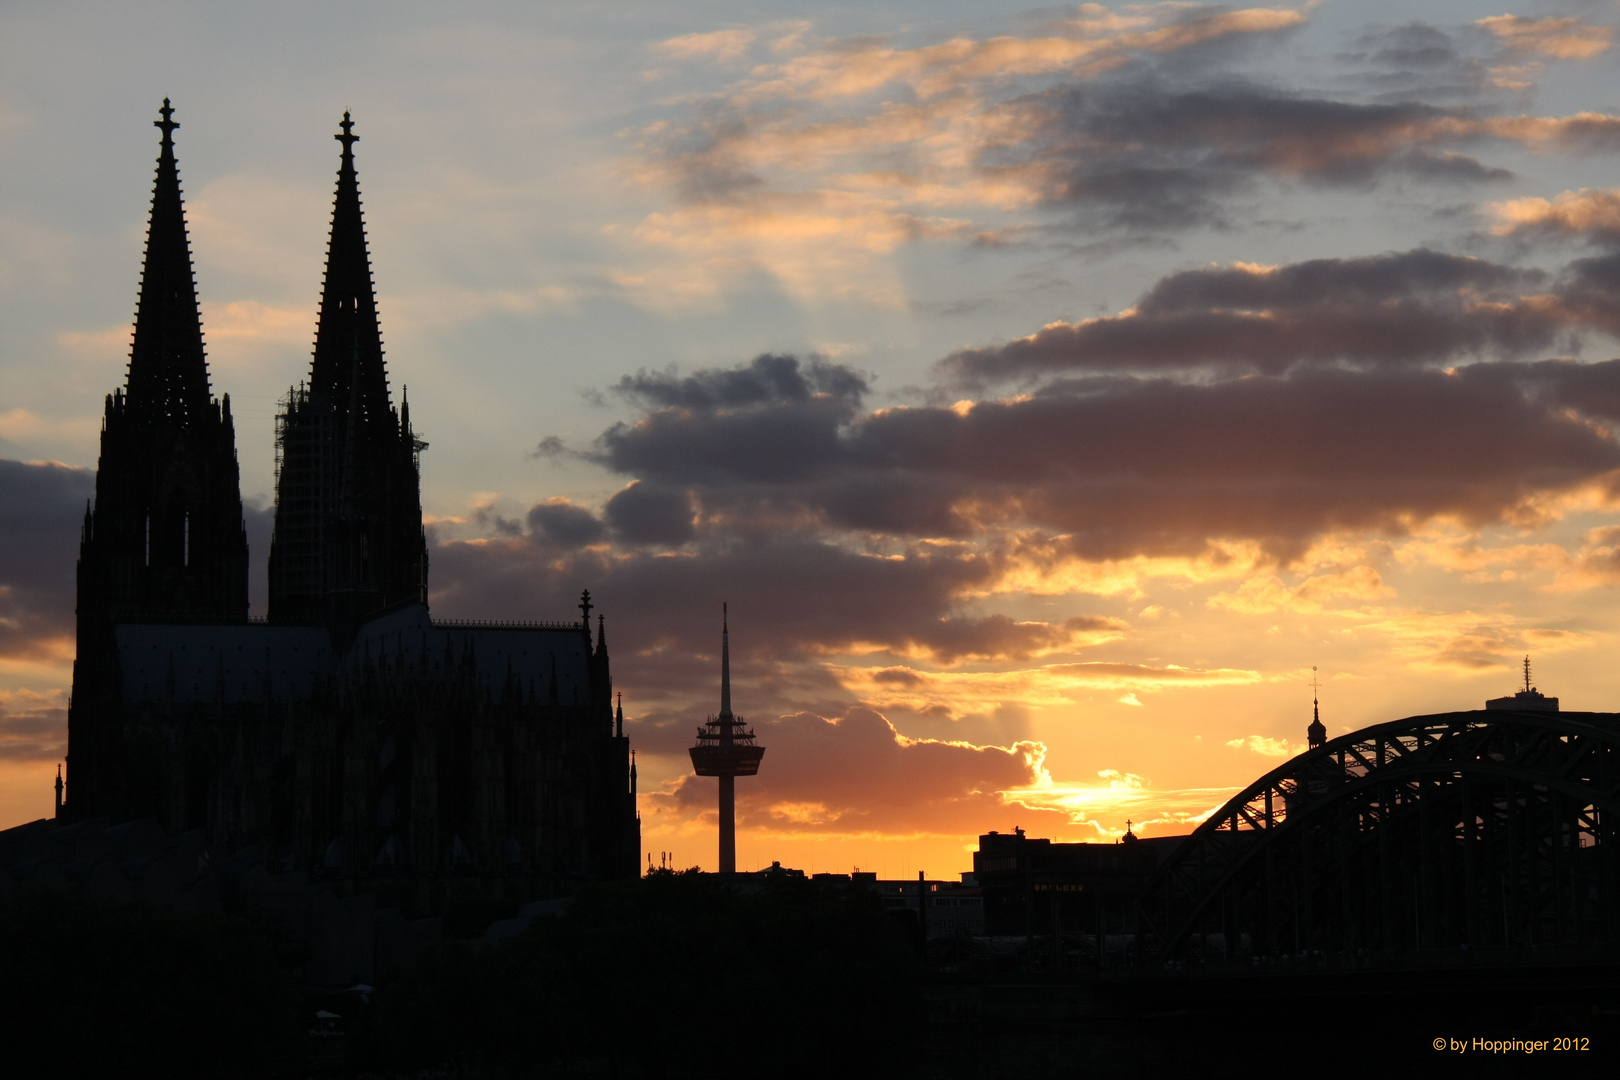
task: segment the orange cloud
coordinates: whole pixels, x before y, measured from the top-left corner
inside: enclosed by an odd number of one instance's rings
[[[972,835],[995,819],[1004,804],[1000,792],[1043,781],[1045,747],[1037,742],[1021,742],[1005,747],[903,737],[880,711],[855,705],[832,718],[805,711],[754,724],[767,755],[758,775],[737,784],[739,828],[781,834],[815,833],[830,838],[903,834],[909,832]],[[687,775],[673,780],[660,792],[642,796],[648,830],[680,830],[690,821],[711,828],[715,794],[713,782]]]
[[[1248,579],[1235,591],[1218,594],[1207,601],[1210,607],[1226,609],[1240,614],[1259,614],[1287,610],[1297,612],[1319,612],[1330,602],[1337,599],[1370,600],[1394,595],[1395,590],[1386,585],[1377,570],[1370,566],[1358,565],[1338,572],[1310,576],[1291,588],[1275,575],[1258,576]]]
[[[1298,746],[1291,747],[1288,739],[1279,739],[1258,735],[1252,735],[1227,741],[1225,745],[1237,749],[1245,749],[1265,757],[1286,757],[1298,752]]]
[[[22,688],[8,691],[0,691],[0,760],[59,760],[66,753],[67,692],[59,688],[43,692]]]
[[[1551,200],[1538,197],[1527,197],[1491,203],[1487,207],[1497,220],[1491,231],[1496,235],[1505,236],[1533,232],[1572,236],[1620,236],[1620,188],[1612,189],[1583,189],[1563,192]]]
[[[737,59],[752,45],[756,38],[755,32],[748,29],[730,29],[681,35],[664,41],[655,46],[655,50],[675,60],[712,60],[718,62],[726,62]]]
[[[877,667],[827,667],[828,673],[843,687],[877,708],[900,709],[949,717],[988,712],[1010,705],[1038,708],[1062,706],[1101,692],[1150,692],[1171,686],[1198,687],[1251,684],[1263,680],[1259,672],[1239,669],[1202,669],[1113,662],[1051,664],[1035,669],[970,672],[931,672],[905,666]]]
[[[1098,770],[1099,783],[1048,781],[1000,793],[1007,803],[1038,811],[1058,811],[1066,816],[1069,824],[1083,826],[1096,838],[1116,838],[1124,833],[1127,821],[1137,834],[1175,834],[1188,832],[1222,805],[1237,788],[1157,789],[1141,776],[1112,769]]]
[[[1535,19],[1508,14],[1480,19],[1474,24],[1484,28],[1515,51],[1553,59],[1589,59],[1605,53],[1611,45],[1613,27],[1586,24],[1578,18],[1553,16]]]
[[[963,86],[987,80],[1046,74],[1056,71],[1082,75],[1095,74],[1125,62],[1131,52],[1170,53],[1233,35],[1268,33],[1303,25],[1307,15],[1297,9],[1255,8],[1183,19],[1177,5],[1163,5],[1120,18],[1097,18],[1083,13],[1081,18],[1053,24],[1070,34],[1035,38],[1000,36],[983,40],[961,37],[943,43],[911,49],[895,48],[883,40],[855,39],[812,52],[766,70],[759,81],[742,94],[816,100],[864,94],[897,82],[908,86],[924,99],[962,90]]]

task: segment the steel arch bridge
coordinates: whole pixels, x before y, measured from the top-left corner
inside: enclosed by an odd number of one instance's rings
[[[1137,912],[1144,955],[1162,961],[1186,958],[1235,959],[1243,955],[1374,954],[1467,946],[1475,949],[1620,941],[1620,714],[1474,711],[1407,718],[1357,731],[1302,754],[1262,777],[1219,809],[1178,848],[1144,887]]]

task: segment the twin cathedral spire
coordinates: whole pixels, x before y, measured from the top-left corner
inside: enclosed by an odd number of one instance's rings
[[[144,266],[126,385],[107,397],[95,505],[87,509],[79,568],[81,659],[105,653],[104,630],[113,620],[247,621],[248,556],[229,396],[212,397],[174,145],[174,111],[166,98],[155,125],[162,131]],[[276,515],[269,564],[269,618],[272,622],[328,625],[341,642],[367,614],[394,603],[426,600],[427,555],[419,492],[419,453],[426,445],[413,434],[407,405],[391,403],[354,159],[354,123],[345,112],[337,139],[342,145],[314,354],[307,380],[289,391],[277,420]]]
[[[354,124],[346,111],[336,137],[342,148],[313,359],[308,380],[289,392],[277,424],[278,482],[276,517],[269,562],[269,616],[272,622],[328,623],[340,637],[349,634],[364,615],[391,604],[426,600],[427,551],[419,495],[419,453],[426,446],[412,431],[407,402],[396,411],[391,402],[354,159]]]

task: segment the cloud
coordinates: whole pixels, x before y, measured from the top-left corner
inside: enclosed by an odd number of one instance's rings
[[[1319,186],[1365,188],[1390,175],[1455,184],[1502,179],[1510,174],[1457,152],[1455,144],[1491,137],[1518,140],[1570,137],[1524,123],[1502,126],[1466,110],[1410,101],[1379,103],[1304,96],[1279,89],[1230,79],[1190,89],[1151,79],[1097,86],[1059,85],[1017,104],[1028,137],[984,156],[984,165],[1013,171],[1038,191],[1042,203],[1088,210],[1087,225],[1155,230],[1224,224],[1229,197],[1250,192],[1261,178]]]
[[[735,96],[821,100],[868,94],[900,83],[924,99],[955,92],[979,82],[1045,75],[1055,72],[1093,74],[1127,63],[1130,53],[1174,53],[1235,35],[1269,34],[1298,27],[1307,20],[1302,10],[1281,8],[1255,8],[1231,11],[1208,5],[1161,5],[1136,9],[1124,17],[1100,18],[1088,13],[1079,18],[1048,24],[1064,34],[1037,38],[999,36],[983,40],[960,36],[942,43],[909,49],[897,47],[886,37],[864,37],[832,42],[759,72],[751,85],[732,91]]]
[[[897,641],[876,643],[899,656],[930,660],[937,664],[951,665],[970,660],[1022,660],[1095,646],[1121,638],[1129,627],[1122,619],[1099,616],[1078,616],[1056,624],[1037,621],[1015,621],[1004,614],[981,617],[954,616],[920,624]]]
[[[1561,331],[1589,327],[1592,323],[1546,292],[1544,273],[1425,249],[1356,258],[1323,258],[1279,267],[1234,264],[1181,271],[1164,277],[1123,313],[1075,322],[1055,322],[1026,337],[1002,345],[958,350],[941,362],[944,373],[971,384],[1067,371],[1165,370],[1199,366],[1278,373],[1300,363],[1340,361],[1362,364],[1440,364],[1468,357],[1515,358],[1553,346]]]
[[[309,311],[299,308],[276,308],[256,301],[233,301],[222,303],[203,302],[202,317],[209,342],[237,341],[270,342],[280,344],[304,345],[310,341],[314,330]]]
[[[1498,222],[1491,230],[1497,236],[1536,235],[1558,237],[1577,237],[1608,244],[1620,244],[1620,189],[1581,189],[1562,193],[1551,200],[1539,197],[1526,197],[1492,203],[1487,207]]]
[[[1620,364],[1477,364],[1448,371],[1419,368],[1299,368],[1282,375],[1193,381],[1115,376],[1060,381],[1018,397],[942,406],[893,407],[865,413],[850,400],[822,395],[729,408],[653,408],[633,424],[614,424],[598,440],[597,462],[649,484],[690,492],[697,506],[696,531],[798,528],[887,535],[941,543],[1031,528],[1062,536],[1060,549],[1089,560],[1206,553],[1214,540],[1255,542],[1274,555],[1298,555],[1314,537],[1336,530],[1405,531],[1443,516],[1477,524],[1531,513],[1543,493],[1578,490],[1620,467],[1620,447],[1609,430],[1586,419],[1620,407]]]
[[[879,668],[841,667],[832,673],[839,683],[876,708],[955,717],[1013,704],[1029,707],[1054,707],[1088,699],[1095,694],[1116,695],[1122,690],[1134,693],[1149,692],[1169,687],[1195,687],[1245,685],[1261,681],[1258,671],[1232,669],[1201,669],[1112,662],[1087,662],[1047,665],[1036,669],[957,672],[935,672],[900,666]]]
[[[49,761],[64,758],[67,746],[67,694],[59,689],[42,694],[26,688],[12,691],[0,691],[0,761]]]
[[[1245,581],[1238,590],[1214,595],[1207,602],[1210,607],[1228,610],[1241,614],[1267,614],[1282,610],[1311,613],[1319,612],[1328,604],[1337,599],[1368,600],[1391,596],[1395,593],[1372,566],[1358,565],[1336,572],[1309,576],[1291,588],[1275,575],[1256,576]]]
[[[774,833],[841,835],[925,833],[974,835],[1004,810],[1003,791],[1026,787],[1043,777],[1044,745],[1025,741],[1006,747],[904,737],[880,711],[855,705],[829,717],[804,711],[752,722],[767,755],[759,774],[737,785],[739,826]],[[708,811],[715,803],[714,785],[705,779],[685,775],[662,793],[643,796],[646,827],[658,829],[663,815],[683,817]]]
[[[1534,625],[1509,612],[1482,613],[1466,610],[1444,612],[1397,610],[1344,614],[1349,635],[1379,637],[1382,652],[1415,671],[1470,675],[1491,670],[1509,670],[1528,652],[1543,654],[1585,647],[1594,643],[1589,635],[1555,625]]]
[[[0,657],[60,657],[65,646],[70,655],[74,626],[74,569],[86,503],[93,493],[94,472],[49,462],[20,462],[0,459]]]
[[[892,306],[908,299],[889,258],[910,243],[933,241],[984,246],[985,238],[1050,244],[1052,226],[1129,243],[1159,242],[1186,229],[1234,227],[1268,190],[1304,187],[1366,190],[1391,180],[1448,187],[1505,180],[1511,173],[1473,155],[1506,143],[1538,152],[1607,153],[1620,146],[1620,117],[1593,112],[1562,116],[1504,115],[1486,86],[1510,77],[1502,68],[1488,74],[1455,36],[1417,23],[1363,39],[1360,57],[1380,70],[1382,95],[1312,93],[1234,76],[1217,61],[1171,65],[1152,60],[1221,42],[1271,40],[1306,21],[1305,9],[1156,5],[1046,19],[1034,35],[960,36],[911,48],[886,35],[826,41],[799,34],[781,49],[782,59],[758,65],[728,87],[675,101],[671,114],[630,133],[629,178],[674,200],[618,235],[641,246],[642,269],[617,280],[637,303],[674,313],[715,306],[728,291],[754,287],[762,275],[800,301],[850,300]],[[1555,19],[1535,33],[1492,23],[1514,51],[1557,39]],[[691,42],[698,52],[743,38],[702,35]],[[679,263],[647,267],[660,252]]]
[[[1476,22],[1513,50],[1546,58],[1571,60],[1595,58],[1610,49],[1613,27],[1590,25],[1575,17],[1548,17],[1533,19],[1515,15],[1501,15],[1481,19]]]
[[[1358,37],[1344,59],[1370,69],[1357,72],[1358,81],[1374,89],[1378,100],[1401,101],[1474,100],[1491,81],[1485,58],[1472,54],[1467,39],[1453,31],[1421,22],[1414,22],[1401,26],[1371,31]]]
[[[1008,802],[1036,811],[1059,811],[1067,816],[1071,824],[1088,825],[1098,838],[1117,838],[1124,832],[1127,821],[1134,832],[1167,835],[1188,833],[1229,799],[1237,788],[1164,789],[1156,787],[1144,777],[1114,769],[1102,769],[1096,774],[1101,783],[1067,782],[1046,780],[1022,790],[1005,792]],[[1099,815],[1107,815],[1107,824],[1100,820]]]
[[[744,367],[729,369],[708,369],[683,377],[672,371],[650,373],[645,370],[621,377],[613,389],[624,397],[656,407],[702,408],[737,407],[783,402],[804,402],[821,395],[856,403],[870,390],[865,377],[845,366],[814,358],[803,364],[793,356],[763,354]]]
[[[1226,742],[1227,747],[1247,750],[1266,757],[1287,757],[1297,752],[1297,748],[1291,748],[1288,739],[1279,739],[1258,735],[1252,735],[1245,738],[1240,737]]]
[[[723,63],[737,59],[745,53],[755,40],[756,34],[751,30],[738,28],[724,30],[685,34],[664,41],[655,46],[656,51],[674,60],[710,60]]]
[[[604,507],[604,516],[619,537],[628,543],[677,548],[692,538],[694,507],[690,492],[682,488],[639,481],[632,482],[609,499]]]
[[[530,533],[546,542],[568,549],[573,549],[596,543],[604,537],[606,529],[602,521],[587,507],[573,503],[565,498],[553,498],[531,508],[526,516]]]

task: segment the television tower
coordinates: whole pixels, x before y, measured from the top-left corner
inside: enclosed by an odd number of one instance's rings
[[[735,777],[756,775],[766,748],[755,745],[755,736],[741,718],[733,715],[731,706],[729,660],[729,634],[726,607],[723,603],[721,678],[721,705],[719,715],[709,717],[704,726],[698,729],[698,743],[689,750],[696,775],[719,777],[719,873],[736,872],[735,820]]]

